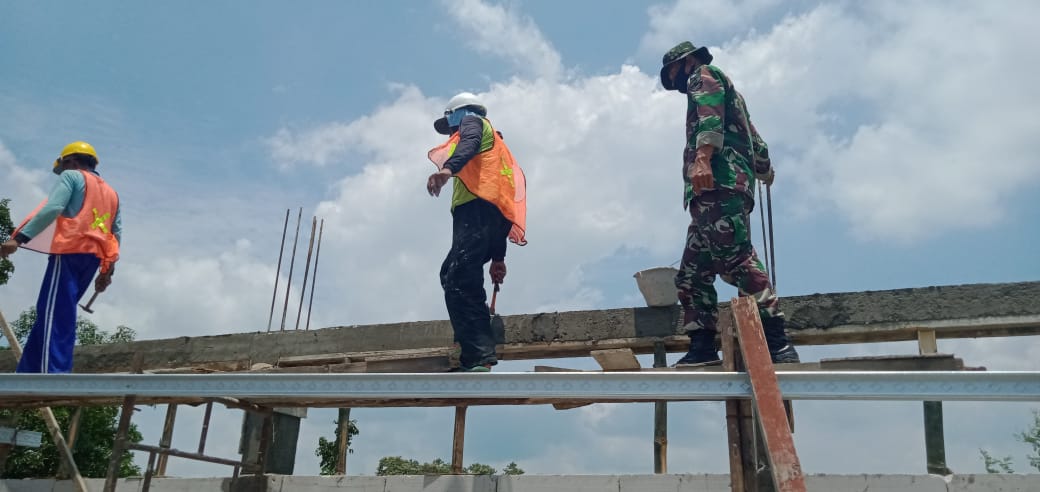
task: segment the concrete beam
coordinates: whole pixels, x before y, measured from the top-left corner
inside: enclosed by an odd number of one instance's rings
[[[934,329],[938,338],[1031,335],[1040,333],[1040,282],[981,284],[800,296],[781,299],[795,343],[800,345],[915,340],[918,329]],[[151,370],[216,364],[244,370],[257,363],[277,364],[280,358],[340,352],[350,353],[451,347],[453,336],[448,320],[336,327],[308,331],[256,332],[198,337],[187,337],[76,347],[75,373],[128,372],[134,353],[144,354],[144,369]],[[529,359],[588,355],[590,350],[627,347],[638,353],[653,353],[654,342],[664,340],[670,350],[684,349],[679,309],[675,306],[662,308],[630,308],[505,316],[504,344],[499,347],[503,359]],[[10,352],[0,351],[0,372],[12,372],[16,365]],[[728,303],[723,304],[719,319],[729,319]]]

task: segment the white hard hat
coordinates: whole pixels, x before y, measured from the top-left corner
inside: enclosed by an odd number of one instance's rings
[[[446,107],[444,116],[435,120],[434,125],[435,130],[441,134],[447,135],[451,133],[447,122],[446,115],[451,112],[464,107],[474,107],[477,113],[485,117],[487,112],[486,108],[476,95],[469,92],[463,92],[456,95],[449,100]]]

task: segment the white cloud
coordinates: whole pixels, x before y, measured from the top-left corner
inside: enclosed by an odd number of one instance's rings
[[[463,36],[468,47],[478,52],[498,56],[510,62],[518,72],[542,79],[555,80],[564,72],[560,55],[542,33],[532,19],[502,5],[493,5],[477,0],[463,0],[454,2],[444,1],[445,11],[453,17],[458,27],[464,31]]]
[[[730,36],[736,31],[742,35],[751,29],[752,23],[760,14],[780,4],[779,0],[679,0],[671,4],[657,4],[648,8],[649,30],[643,37],[639,49],[640,53],[659,59],[664,52],[682,41],[690,41],[697,46],[710,45],[721,36]]]

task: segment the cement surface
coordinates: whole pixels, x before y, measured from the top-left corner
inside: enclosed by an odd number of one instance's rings
[[[986,336],[981,330],[1000,329],[994,335],[1007,335],[1013,329],[1040,330],[1040,282],[981,284],[845,293],[823,294],[781,298],[793,339],[802,344],[846,342],[908,340],[914,327],[928,327],[944,330],[938,336]],[[166,339],[76,347],[74,372],[129,372],[134,352],[144,354],[144,370],[219,364],[222,370],[244,370],[257,363],[275,364],[280,357],[334,353],[435,348],[451,346],[453,338],[450,322],[444,320],[374,325],[333,327],[308,331],[260,332]],[[604,340],[651,340],[683,334],[678,306],[658,308],[632,308],[504,316],[505,332],[501,334],[511,359],[546,358],[546,344],[574,344],[579,352],[584,345]],[[0,351],[0,372],[13,372],[15,363],[10,352]],[[723,304],[719,319],[730,319],[728,306]]]

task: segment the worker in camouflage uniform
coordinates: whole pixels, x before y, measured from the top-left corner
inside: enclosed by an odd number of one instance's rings
[[[754,206],[754,188],[756,178],[767,184],[772,184],[774,176],[766,145],[750,121],[742,94],[736,91],[732,82],[720,69],[710,64],[713,58],[706,47],[696,47],[688,41],[677,45],[664,55],[660,78],[664,89],[678,91],[687,95],[687,143],[683,154],[685,188],[684,207],[688,208],[692,219],[688,232],[679,272],[675,280],[679,300],[683,308],[685,328],[691,339],[689,351],[677,364],[713,363],[719,360],[715,343],[718,299],[714,284],[716,276],[737,287],[740,295],[753,297],[758,305],[770,354],[774,363],[799,362],[798,353],[788,342],[784,329],[784,317],[766,271],[752,246],[749,215]]]

